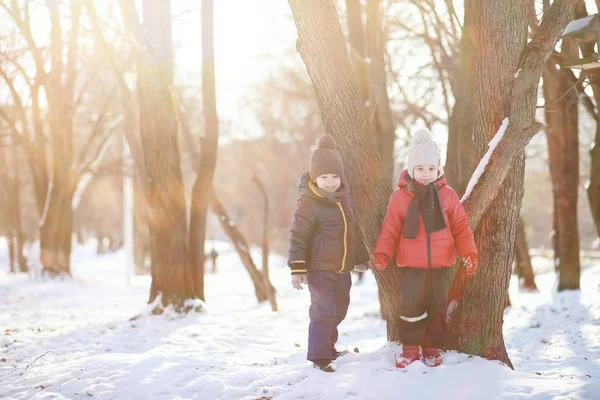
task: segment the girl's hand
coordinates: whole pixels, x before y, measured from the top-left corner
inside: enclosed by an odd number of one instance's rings
[[[469,254],[468,254],[462,258],[463,263],[467,270],[467,276],[471,276],[476,272],[478,265],[477,255],[471,253]]]
[[[368,262],[364,262],[364,263],[357,265],[354,268],[354,270],[360,272],[364,272],[370,269],[370,266]]]
[[[378,270],[383,270],[387,267],[389,260],[386,254],[380,253],[374,255],[374,260],[373,262],[375,266]]]

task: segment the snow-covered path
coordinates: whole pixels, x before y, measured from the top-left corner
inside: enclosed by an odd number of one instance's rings
[[[257,305],[248,276],[233,252],[223,248],[219,260],[219,274],[207,274],[206,291],[208,301],[206,311],[181,317],[171,313],[155,316],[149,315],[146,303],[150,281],[148,277],[137,277],[126,287],[121,253],[96,256],[91,246],[77,248],[73,258],[74,281],[41,281],[0,271],[0,398],[15,399],[213,399],[393,399],[402,398],[511,399],[515,398],[554,399],[600,398],[600,264],[586,268],[582,275],[582,291],[557,294],[551,290],[554,283],[554,273],[538,274],[537,281],[542,293],[521,293],[511,286],[512,307],[505,313],[505,338],[516,372],[498,363],[458,353],[445,353],[445,365],[434,369],[417,362],[405,371],[395,370],[392,354],[399,348],[385,344],[385,325],[378,317],[377,291],[371,274],[360,284],[353,287],[349,315],[341,326],[340,347],[360,347],[360,354],[352,353],[339,359],[336,374],[327,374],[312,368],[306,359],[308,292],[295,292],[289,284],[289,273],[281,257],[271,257],[272,280],[278,291],[279,313],[271,313],[268,304]]]

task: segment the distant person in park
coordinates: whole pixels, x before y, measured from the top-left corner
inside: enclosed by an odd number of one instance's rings
[[[215,249],[214,246],[212,249],[211,247],[211,251],[209,254],[210,257],[212,262],[212,271],[213,275],[217,270],[217,266],[216,261],[219,254],[218,253]]]
[[[330,135],[322,135],[318,140],[316,149],[312,154],[310,161],[310,170],[299,177],[298,188],[299,195],[293,218],[289,239],[289,257],[288,264],[291,269],[292,286],[301,291],[303,284],[307,284],[311,296],[310,317],[307,359],[314,363],[315,367],[327,372],[334,372],[335,368],[331,363],[344,353],[337,351],[335,347],[338,337],[338,325],[345,319],[350,299],[350,290],[352,282],[350,272],[354,268],[364,271],[368,269],[369,256],[359,227],[355,205],[346,183],[341,153],[337,150],[335,139]]]
[[[447,185],[441,162],[441,151],[428,129],[421,128],[414,133],[408,155],[408,169],[401,173],[398,183],[399,188],[391,195],[386,214],[374,253],[374,266],[381,271],[388,266],[389,261],[393,259],[400,270],[399,290],[401,295],[400,323],[400,337],[404,350],[396,359],[396,366],[402,369],[420,358],[427,366],[437,366],[444,362],[439,349],[445,347],[445,334],[448,297],[452,276],[451,266],[456,262],[456,252],[462,260],[470,277],[477,269],[478,253],[467,216],[456,192]]]

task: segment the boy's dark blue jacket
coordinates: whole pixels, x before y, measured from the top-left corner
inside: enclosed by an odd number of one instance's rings
[[[354,266],[366,262],[370,259],[359,225],[354,202],[346,185],[342,181],[342,186],[334,193],[328,193],[317,187],[316,183],[310,180],[309,173],[305,173],[299,178],[298,185],[299,196],[294,214],[289,240],[289,251],[288,264],[291,268],[293,274],[303,274],[310,270],[328,271],[342,273],[351,271]]]

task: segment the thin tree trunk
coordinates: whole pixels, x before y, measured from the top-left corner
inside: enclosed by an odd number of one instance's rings
[[[28,269],[27,259],[24,254],[24,242],[25,236],[22,222],[21,213],[21,180],[20,176],[21,172],[21,167],[19,164],[19,160],[18,153],[19,149],[15,148],[8,156],[8,162],[10,166],[10,182],[8,186],[11,206],[11,214],[16,249],[16,256],[20,272],[28,272],[29,268]]]
[[[9,257],[10,273],[15,273],[14,244],[10,219],[10,200],[6,198],[0,198],[0,227],[3,231],[0,230],[0,235],[4,236],[6,240],[9,253]],[[6,159],[7,150],[0,148],[0,187],[7,187],[10,179]]]
[[[219,127],[216,106],[214,58],[213,0],[202,0],[202,84],[205,133],[200,146],[200,157],[196,180],[193,186],[192,194],[189,237],[190,251],[190,261],[192,268],[195,295],[205,301],[204,286],[205,260],[204,244],[206,236],[206,227],[208,208],[210,201],[212,184],[217,158]]]
[[[136,274],[140,275],[148,273],[146,262],[147,258],[150,257],[150,237],[148,223],[148,216],[146,200],[141,182],[139,181],[145,179],[139,176],[139,174],[134,174],[133,197],[134,195],[134,261]]]
[[[210,205],[212,211],[218,218],[223,229],[230,239],[240,258],[251,278],[254,284],[256,297],[259,303],[268,300],[268,294],[269,288],[265,287],[262,275],[256,266],[251,256],[247,242],[228,215],[223,205],[214,192]]]
[[[595,113],[596,123],[596,130],[594,140],[589,151],[590,159],[590,174],[589,181],[586,186],[588,200],[597,235],[600,241],[600,118],[597,112]],[[590,82],[593,92],[596,105],[600,104],[600,71],[594,70],[589,73]],[[575,18],[585,18],[588,14],[585,2],[580,1],[576,10]],[[586,43],[582,45],[582,52],[584,56],[588,56],[595,52],[594,43]],[[596,0],[596,5],[600,10],[600,0]],[[593,103],[590,110],[594,115]],[[579,91],[583,92],[584,88]]]
[[[545,101],[546,136],[548,144],[550,176],[552,181],[553,195],[553,224],[554,232],[553,243],[555,263],[559,276],[558,290],[571,289],[579,289],[580,270],[579,251],[579,240],[577,216],[577,205],[579,174],[578,109],[578,95],[576,89],[571,85],[568,77],[562,70],[558,69],[554,60],[549,59],[544,68],[543,75],[543,89]],[[568,44],[563,44],[563,54],[568,54],[567,48]]]
[[[263,196],[264,200],[263,223],[262,255],[262,264],[263,287],[266,288],[267,294],[273,311],[278,311],[274,289],[269,280],[269,269],[268,265],[269,251],[269,240],[268,236],[269,228],[269,204],[267,192],[263,184],[259,179],[255,173],[252,179]]]
[[[188,256],[186,207],[177,133],[176,117],[171,90],[173,82],[173,53],[171,31],[171,10],[169,2],[158,0],[143,0],[143,22],[144,28],[143,49],[139,55],[137,69],[138,75],[137,86],[140,109],[140,129],[145,168],[147,173],[145,189],[150,237],[152,282],[149,300],[150,304],[160,295],[164,306],[172,304],[181,309],[185,300],[194,297]]]
[[[517,233],[516,254],[516,268],[520,287],[532,290],[537,290],[534,273],[533,272],[532,264],[526,237],[525,223],[522,217],[520,217]]]
[[[10,269],[10,273],[16,273],[17,271],[15,267],[16,265],[15,254],[15,250],[14,237],[11,235],[6,235],[7,245],[8,243],[9,257]]]
[[[367,0],[367,54],[369,58],[369,81],[371,98],[370,102],[369,115],[372,120],[371,125],[374,129],[379,152],[383,165],[384,172],[391,187],[395,188],[394,171],[395,162],[394,157],[395,130],[396,126],[394,122],[387,90],[387,74],[385,58],[387,39],[383,23],[383,14],[381,10],[381,0]]]
[[[449,123],[447,154],[445,172],[449,185],[462,197],[473,172],[474,162],[473,126],[474,122],[474,102],[477,54],[480,31],[480,0],[465,0],[464,9],[464,22],[461,39],[459,46],[459,60],[457,93],[454,93],[455,101]]]
[[[18,164],[18,157],[14,154],[19,150],[16,146],[9,149],[0,149],[0,168],[3,172],[1,179],[1,187],[5,187],[6,197],[6,202],[0,212],[4,215],[3,222],[6,233],[6,237],[9,249],[10,268],[11,272],[27,272],[28,268],[27,261],[23,253],[24,241],[24,236],[21,218],[20,187],[20,167]]]
[[[363,28],[361,0],[346,0],[347,19],[351,59],[361,98],[366,103],[370,98],[369,79],[368,70],[367,55],[365,39],[365,32]]]
[[[590,178],[586,190],[592,216],[596,229],[597,236],[600,238],[600,119],[597,119],[595,136],[593,144],[589,151],[590,157]],[[592,77],[592,87],[596,104],[600,104],[600,74],[594,73]]]

